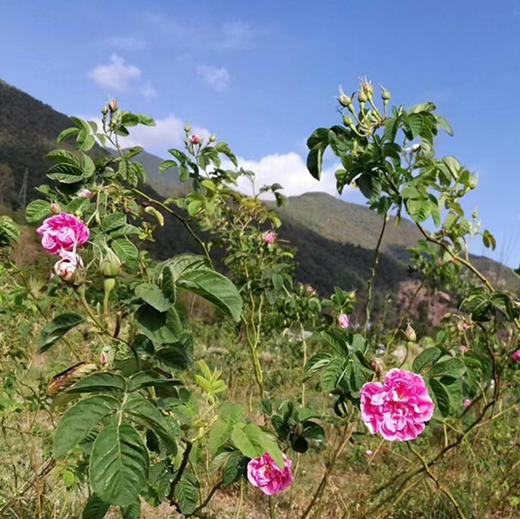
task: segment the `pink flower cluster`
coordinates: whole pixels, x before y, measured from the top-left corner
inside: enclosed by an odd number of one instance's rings
[[[42,246],[50,253],[54,255],[59,255],[61,259],[55,264],[54,269],[55,273],[63,279],[67,281],[71,279],[77,268],[83,266],[81,258],[76,252],[77,248],[81,246],[87,242],[89,237],[89,230],[85,223],[68,213],[61,213],[46,219],[41,226],[37,229],[37,233],[42,236]]]
[[[247,470],[247,477],[252,486],[259,488],[265,494],[271,496],[276,494],[286,489],[292,482],[292,475],[291,471],[292,461],[284,455],[284,468],[280,469],[276,464],[270,455],[266,452],[263,456],[253,459],[248,463]]]
[[[424,431],[425,423],[430,420],[433,414],[434,404],[428,393],[425,383],[421,376],[408,371],[397,369],[392,369],[386,375],[383,382],[369,382],[363,386],[360,393],[361,405],[361,418],[372,434],[379,434],[385,439],[391,441],[404,441],[413,440]]]
[[[511,356],[511,359],[516,362],[520,362],[520,350],[517,350],[513,352]]]

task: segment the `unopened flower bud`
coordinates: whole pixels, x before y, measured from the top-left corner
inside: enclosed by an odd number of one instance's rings
[[[100,263],[100,270],[102,274],[106,277],[113,277],[117,276],[120,272],[121,266],[121,262],[117,256],[112,250],[107,247],[105,255]]]
[[[372,457],[373,455],[373,451],[369,449],[368,448],[365,452],[365,456],[368,458]]]
[[[103,351],[100,356],[100,362],[102,366],[106,366],[106,365],[108,362],[108,357],[106,353],[106,352]]]
[[[209,142],[215,142],[216,140],[216,136],[215,134],[211,134],[209,138]]]
[[[404,333],[408,341],[413,342],[414,342],[417,340],[416,333],[412,326],[409,323]]]
[[[352,99],[348,96],[343,93],[341,94],[340,94],[338,98],[338,102],[343,106],[345,107],[349,107],[352,103]]]
[[[468,351],[469,348],[465,345],[461,345],[460,344],[459,349],[463,355],[464,354]]]
[[[190,134],[189,133],[191,130],[191,125],[188,123],[186,123],[184,127],[184,130],[186,134]]]
[[[372,370],[376,373],[379,378],[382,374],[384,369],[384,365],[380,359],[375,359],[375,358],[370,361],[370,366]]]
[[[416,143],[412,145],[410,149],[411,153],[415,153],[419,151],[421,149],[421,145],[420,143]]]
[[[373,87],[371,82],[366,79],[361,82],[361,87],[363,94],[364,92],[366,96],[369,97],[372,95],[373,91]]]
[[[389,101],[391,97],[389,92],[390,91],[386,90],[383,86],[381,96],[385,104],[387,104]]]
[[[512,353],[511,358],[514,362],[520,362],[520,350],[516,350],[516,351]]]
[[[352,129],[356,128],[355,127],[354,121],[348,116],[345,114],[343,114],[343,124],[348,127]]]
[[[359,93],[358,98],[359,102],[362,103],[362,104],[367,102],[368,100],[368,98],[364,91],[363,91]]]
[[[103,116],[106,116],[109,110],[107,105],[106,105],[102,108],[101,112]]]
[[[55,215],[60,214],[61,212],[61,210],[59,204],[52,202],[50,205],[50,212]]]
[[[88,199],[92,197],[92,192],[88,189],[84,188],[79,191],[76,194],[77,197],[80,198]]]
[[[200,143],[200,139],[198,135],[194,134],[192,134],[189,138],[190,143],[194,145],[196,145]]]
[[[346,329],[349,327],[350,323],[350,321],[348,315],[344,313],[341,314],[337,316],[337,323],[340,328]]]
[[[264,242],[268,245],[273,244],[276,240],[276,234],[272,231],[268,231],[264,236]]]
[[[114,113],[115,112],[118,110],[118,103],[116,99],[114,98],[109,101],[108,105],[110,112]]]
[[[472,400],[466,399],[463,402],[464,407],[466,407],[466,408],[470,406],[472,402],[470,401]]]

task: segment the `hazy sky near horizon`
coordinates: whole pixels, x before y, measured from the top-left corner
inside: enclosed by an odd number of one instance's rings
[[[305,170],[306,139],[317,126],[329,126],[339,121],[335,98],[340,83],[346,91],[354,90],[361,75],[389,89],[393,101],[407,105],[431,99],[453,126],[456,136],[441,138],[438,153],[454,155],[479,176],[479,187],[464,202],[468,213],[477,208],[484,227],[495,233],[498,245],[494,255],[475,242],[471,249],[517,267],[520,262],[520,129],[517,118],[520,95],[520,4],[514,0],[489,1],[475,0],[424,2],[406,0],[324,1],[298,0],[252,2],[201,0],[197,2],[116,0],[79,2],[59,0],[0,0],[0,78],[67,114],[95,117],[110,95],[117,97],[122,107],[154,116],[158,125],[152,130],[140,131],[134,139],[159,156],[182,139],[185,120],[201,131],[216,132],[260,177],[260,182],[279,181],[290,195],[318,189],[334,193],[333,161],[321,183],[315,182]],[[361,202],[360,194],[351,189],[342,196],[346,201]]]

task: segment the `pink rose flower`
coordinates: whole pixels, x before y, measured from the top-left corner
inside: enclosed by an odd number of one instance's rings
[[[264,242],[267,244],[271,244],[275,242],[276,238],[276,236],[274,232],[272,231],[268,231],[264,236]]]
[[[83,263],[79,255],[72,251],[71,252],[63,250],[60,254],[61,258],[54,266],[54,270],[55,274],[64,280],[67,281],[71,280],[75,272],[78,267],[83,267]]]
[[[472,400],[466,399],[463,402],[464,407],[466,407],[466,408],[470,406],[472,402],[470,401]]]
[[[520,362],[520,350],[516,350],[516,351],[512,353],[511,358],[512,360],[516,362]]]
[[[467,352],[469,348],[465,345],[461,345],[460,347],[459,345],[459,349],[461,352],[463,354]]]
[[[270,496],[278,493],[289,487],[292,481],[292,475],[291,471],[292,461],[284,455],[284,468],[281,470],[267,452],[263,456],[253,459],[248,463],[247,470],[247,477],[252,486],[259,488],[265,494]]]
[[[36,232],[42,236],[42,245],[50,254],[60,255],[62,251],[72,251],[87,242],[89,237],[89,229],[83,222],[72,215],[67,213],[61,213],[61,214],[47,218]]]
[[[338,326],[344,329],[348,328],[350,323],[349,318],[347,314],[341,313],[337,318],[337,322]]]
[[[189,138],[190,143],[194,145],[196,145],[200,143],[200,139],[198,135],[194,134],[192,134]]]
[[[361,405],[361,418],[372,434],[379,434],[385,439],[391,441],[404,441],[413,440],[424,431],[425,423],[430,420],[433,414],[434,404],[428,393],[425,383],[420,375],[408,371],[397,369],[392,369],[386,375],[383,382],[369,382],[363,386],[360,393]]]

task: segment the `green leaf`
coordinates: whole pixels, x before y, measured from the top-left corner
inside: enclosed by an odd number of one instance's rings
[[[163,441],[168,451],[175,454],[177,452],[176,439],[176,432],[167,419],[151,401],[145,399],[140,395],[134,392],[128,399],[123,409],[125,413],[135,420],[140,425],[142,425],[156,433]]]
[[[182,478],[178,482],[175,488],[174,495],[179,505],[182,514],[187,515],[192,513],[196,509],[198,500],[198,494],[196,481],[193,475],[189,471],[185,471]]]
[[[115,391],[124,392],[126,388],[126,382],[124,377],[113,373],[105,372],[98,372],[81,379],[81,380],[67,390],[70,393],[85,393],[100,392]]]
[[[41,221],[45,217],[49,215],[51,211],[49,202],[42,200],[34,200],[27,205],[25,215],[27,223],[31,224],[35,224]]]
[[[434,362],[441,356],[441,352],[438,348],[434,347],[430,347],[421,352],[415,359],[413,363],[413,371],[418,373],[422,371],[426,367]]]
[[[64,130],[59,134],[56,140],[58,144],[71,137],[76,136],[77,136],[80,130],[76,127],[72,127]]]
[[[92,489],[104,502],[125,507],[131,505],[144,487],[148,479],[149,461],[148,452],[137,431],[131,426],[126,424],[118,425],[113,424],[102,430],[96,439],[93,446],[90,461],[89,472]]]
[[[235,321],[239,321],[242,311],[242,300],[240,294],[235,286],[229,279],[215,271],[207,268],[200,268],[202,269],[184,271],[178,279],[177,284],[182,287],[201,296],[214,304],[221,310],[232,317]]]
[[[447,360],[440,362],[434,365],[429,374],[430,378],[437,377],[437,378],[444,377],[448,377],[457,379],[463,376],[466,371],[466,368],[462,360],[457,358],[452,358]]]
[[[494,237],[488,230],[484,230],[482,238],[483,243],[486,248],[490,248],[493,250],[497,249],[496,248],[496,241]]]
[[[264,453],[268,452],[280,469],[284,467],[283,455],[276,442],[271,435],[265,432],[259,427],[253,424],[234,424],[231,434],[231,439],[236,448],[246,456],[250,458],[255,458],[263,455]]]
[[[228,485],[237,481],[238,481],[244,472],[247,464],[247,458],[243,457],[240,452],[232,451],[228,457],[222,472],[222,485]]]
[[[151,387],[171,387],[181,385],[181,382],[172,378],[165,378],[165,376],[154,371],[141,371],[130,377],[128,385],[128,391],[130,392],[137,391],[144,388]]]
[[[103,519],[108,511],[110,507],[110,505],[104,502],[94,493],[90,498],[84,510],[83,509],[82,519]]]
[[[159,312],[145,303],[135,312],[135,317],[142,334],[149,338],[153,342],[161,344],[168,344],[175,343],[178,339],[178,330],[174,326],[170,326],[171,320],[170,321],[167,314],[175,312],[173,308],[168,312]]]
[[[160,312],[166,312],[170,308],[172,304],[170,300],[166,298],[161,290],[157,285],[150,283],[141,283],[135,288],[135,292],[136,296]]]
[[[107,215],[103,218],[101,223],[101,227],[103,231],[108,232],[116,229],[123,226],[123,225],[127,224],[127,218],[125,214],[121,213],[113,213]]]
[[[106,417],[114,413],[119,407],[119,402],[115,398],[104,395],[99,395],[79,401],[64,414],[59,423],[54,436],[53,455],[56,459],[62,457],[70,450],[80,442]]]
[[[3,215],[5,216],[0,216],[0,248],[9,246],[13,243],[17,243],[19,239],[20,235],[20,230],[14,221],[10,217]]]
[[[112,241],[111,245],[114,251],[122,263],[130,267],[132,267],[136,265],[139,255],[139,251],[132,242],[125,238],[119,238]]]
[[[193,363],[193,359],[189,352],[182,347],[178,346],[169,346],[156,351],[155,358],[170,369],[182,371],[188,368]]]
[[[430,380],[430,385],[435,402],[437,408],[443,416],[448,416],[450,411],[450,399],[449,394],[445,386],[441,383],[435,379]]]
[[[134,502],[127,507],[121,509],[122,513],[123,519],[139,519],[141,516],[141,504],[139,498],[137,498]]]
[[[75,313],[63,313],[44,326],[40,333],[38,341],[38,350],[40,354],[46,351],[70,330],[76,326],[84,322],[84,318],[80,315]]]

